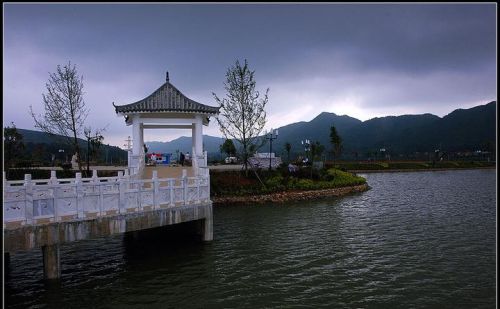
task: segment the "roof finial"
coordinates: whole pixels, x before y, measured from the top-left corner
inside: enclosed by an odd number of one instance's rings
[[[169,82],[169,73],[167,70],[166,75],[166,81]]]

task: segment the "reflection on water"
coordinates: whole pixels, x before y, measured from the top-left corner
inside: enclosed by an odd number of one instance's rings
[[[5,286],[6,306],[10,308],[146,308],[202,308],[310,307],[387,308],[391,307],[446,308],[491,308],[495,306],[495,235],[496,229],[495,170],[365,174],[372,189],[363,193],[337,199],[275,205],[214,207],[214,242],[203,244],[189,237],[157,230],[137,235],[120,236],[72,243],[61,247],[62,279],[60,283],[48,284],[43,281],[41,252],[37,250],[12,255]]]

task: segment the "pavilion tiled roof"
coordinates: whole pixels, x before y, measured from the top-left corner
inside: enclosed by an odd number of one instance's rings
[[[120,113],[149,112],[181,112],[194,113],[215,114],[219,114],[219,107],[208,106],[190,99],[184,95],[174,86],[170,83],[167,76],[167,81],[159,88],[147,97],[134,103],[123,105],[117,105],[113,104],[116,113]]]

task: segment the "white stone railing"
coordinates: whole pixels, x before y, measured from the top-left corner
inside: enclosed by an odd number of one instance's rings
[[[74,220],[127,213],[153,210],[161,208],[197,204],[210,201],[210,185],[208,169],[196,177],[186,177],[187,173],[183,170],[183,178],[157,178],[157,172],[153,171],[153,179],[135,179],[127,173],[118,172],[118,177],[97,177],[97,171],[93,171],[93,178],[82,178],[80,173],[76,173],[76,178],[66,179],[56,179],[55,171],[51,171],[51,178],[43,180],[32,180],[30,174],[25,174],[25,181],[7,181],[3,173],[4,197],[3,205],[4,227],[7,223],[34,224]]]

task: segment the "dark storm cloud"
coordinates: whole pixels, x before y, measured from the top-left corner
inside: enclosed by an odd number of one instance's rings
[[[269,111],[271,123],[283,125],[293,121],[307,120],[324,110],[366,119],[396,113],[435,113],[441,115],[460,107],[466,107],[496,98],[496,4],[490,4],[273,4],[215,4],[205,5],[183,4],[39,4],[6,4],[4,14],[4,87],[8,86],[4,95],[4,120],[24,123],[23,128],[32,125],[29,121],[20,120],[19,111],[7,108],[16,102],[27,105],[40,103],[40,96],[49,71],[70,60],[78,65],[85,77],[88,103],[94,111],[104,111],[93,116],[96,122],[103,122],[104,114],[113,117],[112,100],[122,105],[146,96],[163,82],[165,69],[170,71],[173,82],[192,98],[213,105],[212,91],[222,94],[225,71],[237,59],[248,59],[256,74],[259,89],[271,88]],[[112,119],[111,132],[127,131],[120,119]],[[28,82],[33,93],[22,90]]]
[[[14,39],[17,31],[33,35],[32,39],[47,51],[68,51],[76,54],[115,55],[120,59],[129,53],[168,58],[173,53],[184,58],[201,55],[214,59],[248,54],[257,59],[262,55],[270,58],[261,61],[286,63],[286,59],[296,60],[309,50],[343,50],[352,54],[359,66],[415,71],[472,66],[495,58],[495,25],[496,16],[494,5],[431,5],[345,5],[327,4],[305,5],[151,5],[124,4],[120,5],[18,5],[8,8],[12,15],[6,14],[5,25],[13,25],[12,30],[5,32],[6,45]],[[128,66],[141,65],[133,62]]]

